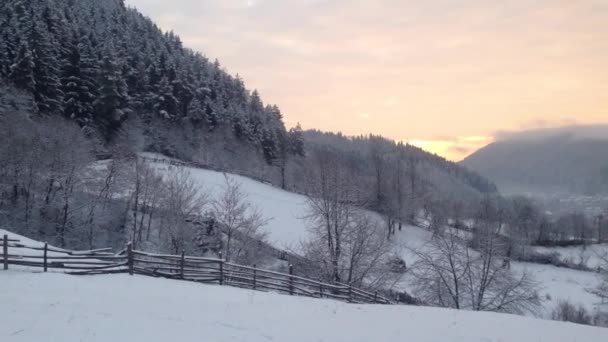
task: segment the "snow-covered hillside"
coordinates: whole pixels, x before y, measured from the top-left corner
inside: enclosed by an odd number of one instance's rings
[[[266,341],[308,342],[312,341],[357,342],[425,341],[430,342],[484,341],[551,342],[559,341],[602,342],[608,340],[608,330],[568,323],[545,321],[510,315],[407,306],[357,305],[327,300],[294,297],[211,285],[128,275],[112,275],[80,277],[66,275],[0,271],[0,341],[12,342],[49,341],[69,342],[74,341],[147,341],[206,341],[210,342],[233,341],[261,342]]]
[[[265,218],[270,220],[264,228],[269,234],[269,242],[280,248],[288,248],[297,246],[299,242],[307,239],[309,235],[303,219],[306,215],[306,198],[301,195],[285,191],[270,185],[259,182],[246,177],[202,169],[186,167],[192,177],[200,186],[201,190],[206,191],[213,197],[221,192],[224,185],[226,176],[232,177],[240,183],[244,192],[248,195],[248,200],[260,209]],[[163,174],[175,171],[176,166],[163,163],[152,163],[155,169]],[[160,158],[158,154],[147,154],[148,157]]]
[[[237,179],[242,185],[242,190],[247,193],[249,198],[261,211],[263,215],[272,220],[263,228],[269,233],[269,241],[276,246],[282,248],[298,246],[300,242],[308,238],[307,222],[303,218],[306,214],[306,200],[305,196],[285,191],[268,184],[262,183],[243,176],[233,175],[227,175]],[[540,284],[543,309],[542,316],[546,318],[560,300],[569,300],[576,304],[581,304],[592,311],[600,301],[598,297],[592,294],[588,290],[596,287],[600,283],[600,278],[597,273],[537,264],[513,262],[512,267],[517,272],[529,271]],[[402,231],[397,231],[395,245],[396,252],[400,254],[407,264],[411,265],[416,261],[416,257],[412,250],[424,248],[431,238],[431,233],[424,228],[412,226],[404,226]],[[195,168],[186,167],[193,178],[199,183],[201,188],[213,195],[219,192],[225,181],[225,173]],[[154,163],[154,167],[161,172],[171,172],[175,170],[175,166],[162,163]],[[406,275],[399,287],[409,290],[409,280]]]

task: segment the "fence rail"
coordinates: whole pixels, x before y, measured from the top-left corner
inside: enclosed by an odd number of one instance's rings
[[[1,262],[5,271],[11,265],[42,268],[46,272],[50,269],[63,269],[66,273],[78,275],[89,275],[119,273],[125,273],[192,281],[204,283],[213,283],[262,291],[269,291],[292,295],[319,298],[326,298],[356,303],[391,304],[391,301],[377,293],[373,293],[344,284],[329,284],[294,275],[292,265],[289,266],[289,274],[258,268],[254,266],[245,266],[227,262],[221,258],[209,258],[180,255],[158,254],[135,250],[128,243],[127,248],[117,254],[111,253],[109,248],[86,251],[70,251],[52,247],[45,243],[43,247],[37,246],[28,246],[15,239],[9,239],[5,234],[2,244]],[[32,251],[43,252],[38,254]]]

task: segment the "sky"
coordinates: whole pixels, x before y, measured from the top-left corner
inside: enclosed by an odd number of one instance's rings
[[[133,6],[152,19],[164,30],[172,30],[180,36],[185,45],[221,62],[228,72],[241,75],[249,89],[258,89],[265,103],[278,104],[289,127],[299,122],[305,130],[313,128],[353,135],[373,133],[416,145],[455,161],[459,160],[507,132],[566,126],[608,123],[608,0],[602,0],[214,0],[125,0],[128,5]]]

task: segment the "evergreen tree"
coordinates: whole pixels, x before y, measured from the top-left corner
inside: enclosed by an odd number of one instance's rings
[[[206,114],[202,104],[199,98],[197,97],[191,101],[187,111],[188,112],[187,116],[189,119],[193,124],[200,124],[205,121],[206,117]]]
[[[120,127],[120,125],[127,117],[129,110],[127,107],[128,101],[127,86],[121,73],[121,69],[117,59],[113,51],[115,49],[111,43],[106,48],[102,61],[100,73],[99,86],[100,86],[99,95],[97,99],[94,103],[95,112],[94,119],[95,124],[100,128],[102,133],[107,141],[111,140]]]
[[[305,156],[304,142],[303,135],[303,131],[299,123],[295,127],[290,129],[288,134],[287,143],[289,147],[289,153],[299,156]]]
[[[219,108],[215,109],[211,103],[207,102],[205,105],[205,115],[206,121],[210,131],[212,131],[218,126],[220,114],[218,113],[219,109]]]
[[[12,9],[8,2],[1,5],[0,10],[0,77],[9,77],[10,73],[10,68],[19,51],[19,47],[15,41],[18,37],[17,30],[17,23]]]
[[[263,149],[264,158],[269,165],[273,163],[273,162],[277,157],[278,147],[278,143],[277,138],[275,134],[272,130],[268,129],[264,129],[262,132],[261,145]]]
[[[54,53],[48,32],[43,30],[37,23],[33,23],[30,40],[34,64],[33,74],[35,82],[34,98],[41,114],[60,114],[62,111],[63,93],[61,87],[59,65],[60,65],[58,57]]]
[[[155,96],[154,104],[154,108],[155,112],[161,117],[168,120],[174,120],[176,116],[177,108],[177,100],[173,94],[173,87],[168,78],[165,76],[161,78],[161,79],[158,85]]]
[[[32,54],[26,42],[23,41],[20,48],[16,63],[10,67],[10,78],[17,87],[33,94],[35,91],[34,68],[34,63]]]
[[[82,126],[88,126],[92,124],[93,104],[96,95],[94,95],[96,70],[93,60],[89,57],[86,48],[86,43],[82,43],[81,37],[75,32],[66,51],[66,58],[63,69],[62,86],[65,95],[64,104],[64,115],[76,121]]]

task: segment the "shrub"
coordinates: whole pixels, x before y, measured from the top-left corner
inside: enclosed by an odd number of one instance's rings
[[[551,317],[553,320],[569,322],[588,325],[593,325],[593,317],[581,304],[577,305],[565,300],[564,301],[560,301],[556,307],[553,311]]]

